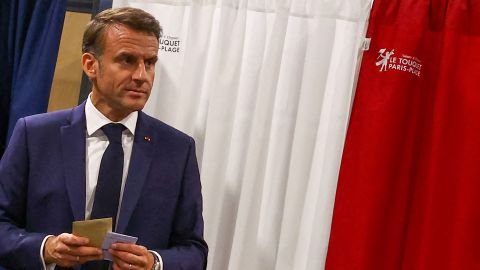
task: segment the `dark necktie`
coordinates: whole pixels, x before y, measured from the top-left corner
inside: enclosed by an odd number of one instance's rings
[[[122,131],[126,128],[121,124],[110,123],[102,127],[103,131],[108,138],[109,144],[104,153],[101,161],[95,194],[91,216],[91,219],[112,217],[113,221],[113,226],[112,230],[115,230],[122,180],[124,156],[121,139],[122,137]]]
[[[91,219],[104,218],[112,217],[113,221],[112,226],[113,226],[112,230],[115,230],[122,180],[124,156],[121,139],[122,135],[122,131],[126,128],[121,124],[110,123],[101,128],[107,137],[108,137],[109,143],[102,157],[100,167],[91,215]],[[81,269],[84,270],[92,270],[109,269],[109,261],[93,261],[83,265]]]

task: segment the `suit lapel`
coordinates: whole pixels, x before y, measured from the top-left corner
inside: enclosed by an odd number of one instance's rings
[[[153,130],[148,121],[147,117],[143,112],[139,112],[136,128],[132,152],[127,179],[125,185],[120,212],[119,219],[116,232],[125,233],[126,228],[133,212],[140,197],[149,169],[151,163],[156,142],[155,138],[153,136]]]
[[[86,187],[85,183],[86,179],[85,159],[86,155],[85,151],[86,135],[86,123],[84,110],[85,106],[85,102],[72,110],[70,125],[68,125],[61,127],[61,140],[63,167],[66,177],[66,186],[72,210],[74,216],[74,220],[85,220],[85,213]]]

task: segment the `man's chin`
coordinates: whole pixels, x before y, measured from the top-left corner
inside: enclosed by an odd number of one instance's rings
[[[129,106],[130,111],[132,112],[136,111],[140,111],[143,110],[144,106]]]
[[[145,107],[145,103],[147,102],[140,102],[142,103],[137,103],[131,104],[130,108],[135,111],[139,111],[143,109]]]
[[[142,96],[142,98],[133,98],[129,97],[128,99],[124,99],[123,105],[127,108],[131,109],[132,110],[138,111],[143,109],[147,101],[148,97]]]

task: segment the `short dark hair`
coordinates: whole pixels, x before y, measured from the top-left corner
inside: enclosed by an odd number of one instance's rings
[[[154,16],[138,8],[126,7],[122,7],[122,8],[108,9],[99,13],[88,23],[84,32],[82,46],[82,53],[88,52],[98,56],[102,55],[104,47],[104,37],[105,29],[113,25],[119,24],[124,25],[138,31],[153,35],[159,40],[162,35],[162,28]]]

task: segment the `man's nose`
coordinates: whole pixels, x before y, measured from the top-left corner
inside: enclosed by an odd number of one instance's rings
[[[139,62],[136,67],[132,75],[132,79],[135,80],[145,80],[146,78],[146,69],[145,64],[143,61],[139,61]]]

